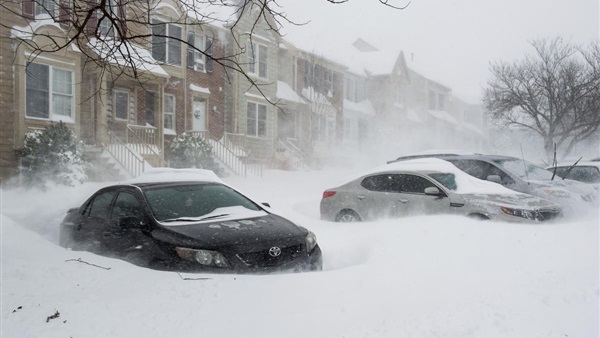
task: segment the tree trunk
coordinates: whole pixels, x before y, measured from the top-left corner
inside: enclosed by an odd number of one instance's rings
[[[554,158],[554,142],[552,138],[546,137],[544,139],[544,147],[547,158],[547,163],[552,163],[552,162]]]

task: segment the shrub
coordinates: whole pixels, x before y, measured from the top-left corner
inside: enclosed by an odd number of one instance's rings
[[[220,174],[220,167],[215,163],[212,151],[212,146],[208,141],[196,134],[181,133],[170,144],[170,157],[169,155],[170,166],[176,168],[189,168],[206,169],[214,171],[215,173]]]
[[[88,166],[87,162],[82,159],[83,147],[83,142],[77,140],[73,132],[66,127],[64,123],[60,122],[47,127],[43,130],[34,130],[26,133],[24,141],[24,148],[17,151],[18,156],[21,160],[21,175],[23,183],[28,185],[44,187],[46,182],[48,181],[71,186],[78,182],[81,183],[87,179],[86,170]]]

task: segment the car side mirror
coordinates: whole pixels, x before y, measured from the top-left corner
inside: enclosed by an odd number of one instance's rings
[[[120,219],[119,220],[119,226],[122,228],[131,228],[140,229],[144,227],[145,225],[142,218],[138,216],[127,216]]]
[[[260,203],[264,206],[271,208],[269,207],[271,207],[269,203],[265,202]]]
[[[440,190],[436,187],[427,187],[426,189],[425,187],[424,193],[427,195],[431,195],[436,196],[440,195]]]
[[[490,181],[495,183],[502,184],[502,181],[500,176],[498,175],[488,175],[487,177],[487,181]]]

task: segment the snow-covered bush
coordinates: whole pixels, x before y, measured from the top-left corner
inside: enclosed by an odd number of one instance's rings
[[[220,168],[215,162],[212,151],[212,146],[208,141],[196,134],[182,133],[173,139],[170,144],[169,161],[172,168],[192,168],[213,170],[215,173],[220,174]]]
[[[24,148],[16,151],[21,160],[21,177],[24,184],[33,186],[44,187],[46,182],[53,182],[60,184],[72,186],[76,183],[82,183],[87,179],[86,170],[89,164],[82,158],[83,150],[84,145],[82,141],[78,141],[72,131],[66,127],[64,123],[60,122],[47,127],[43,130],[34,130],[26,133],[24,141]]]

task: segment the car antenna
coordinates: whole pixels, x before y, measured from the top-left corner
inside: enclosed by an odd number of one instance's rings
[[[529,181],[527,168],[526,166],[524,157],[522,148],[522,144],[520,144],[520,148],[523,162],[525,172],[528,185],[531,183]]]
[[[569,174],[572,170],[578,163],[582,158],[581,156],[577,161],[570,166],[565,173],[566,174],[562,177],[563,181]]]
[[[556,175],[557,167],[556,147],[556,143],[554,143],[554,154],[552,163],[553,169],[554,167],[553,174],[551,180],[552,181],[553,181]]]

